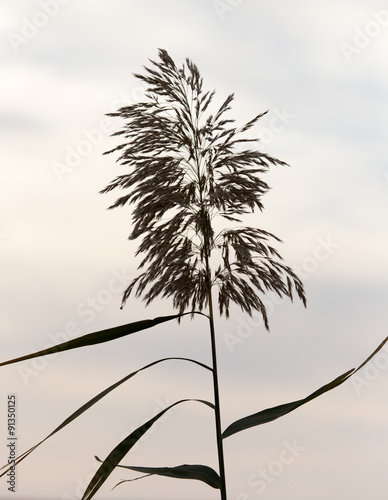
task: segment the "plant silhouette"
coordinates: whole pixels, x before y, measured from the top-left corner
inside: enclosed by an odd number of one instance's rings
[[[231,94],[214,113],[210,111],[215,92],[204,91],[202,78],[196,66],[188,58],[182,68],[178,68],[165,50],[159,50],[159,62],[152,61],[152,68],[146,67],[144,74],[134,75],[147,85],[146,101],[122,108],[109,116],[124,118],[125,122],[123,129],[115,134],[123,137],[126,141],[109,152],[120,152],[119,161],[130,169],[129,173],[119,176],[101,192],[105,193],[117,188],[128,191],[109,208],[133,205],[133,228],[129,239],[143,238],[136,253],[144,255],[139,267],[147,269],[132,281],[124,293],[123,305],[133,291],[137,297],[142,296],[147,306],[157,297],[172,297],[173,305],[180,313],[207,310],[211,339],[216,431],[221,484],[221,499],[226,500],[226,492],[219,395],[213,299],[211,290],[216,289],[219,313],[229,316],[230,301],[234,302],[245,312],[260,311],[267,329],[269,324],[266,309],[261,299],[262,294],[269,290],[293,298],[293,288],[306,304],[302,283],[289,267],[284,265],[278,252],[268,241],[279,239],[265,230],[240,226],[242,215],[263,208],[262,197],[270,188],[261,176],[273,165],[287,164],[248,146],[258,140],[246,138],[244,133],[250,130],[265,113],[260,114],[238,129],[227,115],[233,99]],[[215,228],[218,218],[229,225],[217,232]],[[221,262],[212,270],[212,259]]]
[[[268,319],[261,295],[268,290],[292,298],[293,287],[305,304],[303,285],[290,268],[281,263],[280,254],[267,243],[271,240],[280,241],[273,234],[256,228],[236,226],[242,215],[263,208],[262,197],[270,188],[261,176],[273,165],[287,164],[257,150],[241,147],[259,140],[243,137],[265,113],[260,114],[240,128],[231,125],[234,121],[226,117],[233,99],[231,94],[213,115],[209,111],[215,92],[204,92],[202,79],[196,66],[189,60],[179,69],[165,50],[159,50],[160,62],[153,62],[153,68],[145,68],[145,75],[134,75],[147,84],[146,101],[123,108],[109,116],[124,118],[125,122],[123,129],[115,134],[124,137],[125,142],[107,153],[120,151],[119,161],[130,168],[130,173],[118,177],[101,192],[106,193],[118,187],[129,192],[117,200],[110,208],[133,204],[133,226],[129,239],[143,238],[136,254],[145,254],[139,268],[148,268],[131,282],[124,294],[124,304],[133,290],[136,296],[143,296],[147,305],[158,296],[172,297],[174,306],[180,313],[210,308],[210,289],[217,288],[219,312],[228,316],[230,300],[234,302],[249,314],[256,310],[260,311],[268,329]],[[215,232],[215,222],[220,218],[234,226]],[[210,266],[210,259],[218,252],[221,263],[213,272]]]
[[[291,269],[282,262],[282,258],[272,244],[281,240],[265,230],[241,225],[243,216],[263,207],[262,197],[270,188],[262,178],[271,166],[286,166],[283,162],[259,151],[254,145],[259,139],[246,136],[265,112],[238,128],[228,116],[234,96],[230,94],[220,107],[213,109],[215,92],[204,91],[202,78],[196,66],[188,58],[180,69],[165,50],[159,50],[159,59],[135,76],[146,84],[145,101],[121,108],[110,116],[124,118],[123,129],[112,135],[123,137],[124,142],[107,153],[119,152],[118,161],[129,169],[128,173],[116,177],[101,193],[106,193],[119,188],[125,192],[110,208],[132,205],[132,227],[129,239],[141,239],[136,255],[143,257],[139,265],[140,273],[124,291],[122,307],[131,295],[142,297],[147,306],[156,298],[171,298],[175,314],[140,321],[89,334],[40,351],[3,362],[0,366],[55,353],[114,340],[169,321],[201,315],[208,319],[213,364],[208,366],[194,359],[171,357],[157,360],[129,374],[94,397],[69,416],[45,438],[17,458],[13,466],[17,465],[38,447],[97,403],[112,391],[142,371],[163,362],[177,360],[193,363],[212,373],[214,401],[184,399],[173,403],[136,429],[114,447],[104,460],[97,459],[101,464],[84,492],[82,500],[91,500],[117,466],[145,474],[198,480],[220,491],[221,500],[227,500],[223,440],[240,431],[272,421],[285,415],[343,383],[366,364],[388,342],[388,336],[358,368],[349,370],[304,398],[261,411],[239,419],[222,431],[217,362],[214,295],[216,296],[219,314],[229,317],[231,301],[250,315],[257,310],[262,315],[265,327],[269,329],[267,313],[262,297],[268,291],[292,299],[295,293],[306,306],[303,284]],[[173,467],[146,467],[122,465],[121,461],[142,436],[172,407],[187,402],[202,403],[214,412],[219,472],[205,465],[184,464]],[[6,464],[1,475],[7,474],[11,466]]]

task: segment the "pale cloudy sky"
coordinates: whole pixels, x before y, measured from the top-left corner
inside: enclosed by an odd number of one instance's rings
[[[388,3],[379,0],[277,1],[229,0],[66,0],[5,0],[0,4],[1,54],[0,285],[1,361],[80,335],[129,322],[172,312],[171,304],[158,302],[145,309],[140,301],[131,300],[122,312],[119,308],[122,289],[136,272],[135,245],[126,240],[131,228],[129,210],[105,210],[115,196],[97,194],[119,171],[113,156],[101,156],[116,143],[109,135],[120,125],[103,114],[142,98],[142,86],[132,76],[164,47],[180,66],[186,56],[198,65],[208,87],[217,90],[218,103],[235,91],[233,117],[242,122],[267,109],[271,110],[256,128],[263,150],[289,163],[291,168],[277,168],[267,176],[272,189],[266,197],[266,210],[248,222],[278,235],[285,243],[278,249],[304,280],[309,308],[267,298],[272,333],[236,310],[229,321],[217,321],[223,428],[238,418],[274,405],[302,398],[359,363],[386,337],[388,171],[386,141],[388,122]],[[387,490],[388,350],[384,352],[357,378],[277,421],[233,436],[224,441],[229,500],[323,500],[329,498],[381,498]],[[0,464],[7,462],[6,395],[17,394],[19,453],[35,444],[85,401],[131,371],[164,356],[187,356],[210,363],[209,340],[204,319],[164,325],[109,344],[65,353],[58,357],[0,368]],[[6,481],[0,482],[0,498],[75,500],[96,467],[94,455],[104,458],[123,436],[164,407],[181,398],[212,398],[210,377],[198,367],[171,361],[138,375],[32,454],[17,470],[17,493],[8,492]],[[185,463],[203,463],[217,468],[211,412],[192,403],[176,407],[124,461],[128,465],[170,466]],[[149,477],[111,490],[116,480],[134,477],[129,472],[115,472],[95,498],[219,499],[218,492],[201,483]]]

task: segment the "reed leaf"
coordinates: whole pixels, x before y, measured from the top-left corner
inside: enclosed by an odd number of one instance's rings
[[[139,321],[116,327],[107,329],[97,332],[92,333],[76,338],[46,349],[41,350],[31,354],[23,356],[0,363],[0,366],[3,366],[22,361],[38,357],[52,354],[86,346],[108,342],[137,332],[146,329],[150,328],[164,322],[170,321],[174,319],[178,319],[188,314],[194,314],[197,312],[193,311],[192,313],[183,313]]]
[[[139,427],[130,434],[113,449],[102,463],[87,487],[81,500],[90,500],[96,493],[124,457],[137,442],[149,429],[152,425],[168,411],[175,406],[184,402],[192,401],[199,402],[208,406],[213,409],[215,409],[213,404],[205,400],[189,399],[183,399],[172,404],[160,412],[155,416]]]
[[[213,370],[208,366],[198,361],[189,358],[175,357],[168,357],[153,362],[131,373],[101,392],[79,408],[67,418],[47,436],[42,440],[18,457],[15,460],[11,465],[8,464],[0,468],[0,470],[6,469],[0,476],[1,477],[8,473],[11,468],[17,465],[38,447],[81,415],[89,409],[104,397],[125,382],[140,372],[149,368],[159,363],[170,360],[179,360],[191,362],[211,371]]]
[[[378,353],[388,340],[388,336],[357,369],[352,369],[341,375],[329,383],[323,386],[308,396],[306,398],[267,409],[240,419],[236,421],[226,428],[222,435],[223,439],[234,434],[252,427],[273,421],[289,413],[327,392],[339,386],[347,380],[358,371],[371,359]]]
[[[129,466],[119,465],[117,467],[147,474],[144,476],[121,481],[116,484],[114,488],[123,483],[129,482],[153,475],[157,475],[180,479],[188,479],[199,480],[216,489],[220,489],[220,478],[216,471],[208,466],[200,465],[184,464],[179,466],[169,467],[151,467]],[[102,462],[98,457],[94,457],[100,462]]]

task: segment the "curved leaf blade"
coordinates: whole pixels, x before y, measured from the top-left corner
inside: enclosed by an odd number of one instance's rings
[[[10,364],[38,357],[52,354],[85,346],[108,342],[137,332],[146,329],[153,327],[161,323],[177,319],[188,314],[194,314],[191,312],[160,317],[152,319],[143,320],[112,328],[106,329],[101,331],[88,334],[42,350],[34,353],[16,358],[0,363],[0,366],[4,366]]]
[[[210,367],[198,361],[189,358],[173,357],[168,357],[153,362],[131,373],[107,388],[83,405],[66,419],[47,436],[41,441],[19,456],[11,465],[7,464],[0,468],[0,470],[6,469],[2,474],[1,472],[0,477],[8,473],[11,468],[19,464],[23,460],[39,446],[85,412],[104,397],[119,386],[140,372],[157,364],[169,360],[180,360],[192,362],[202,367],[212,371]]]
[[[128,466],[118,465],[118,467],[135,471],[136,472],[140,472],[147,475],[138,478],[121,481],[115,487],[125,482],[131,481],[152,475],[157,475],[180,479],[188,479],[199,480],[216,489],[220,489],[220,478],[215,470],[207,466],[195,464],[184,464],[179,466],[169,467],[150,467]],[[99,461],[102,462],[98,457],[94,457]]]
[[[284,404],[264,410],[240,419],[236,421],[226,428],[222,435],[223,439],[243,430],[275,420],[287,414],[312,400],[342,384],[355,373],[363,367],[382,348],[388,340],[388,336],[362,364],[356,369],[352,369],[341,375],[329,383],[323,386],[305,398],[289,403]]]
[[[330,390],[344,382],[353,371],[352,369],[321,388],[310,395],[306,398],[267,409],[240,419],[231,424],[223,433],[221,437],[225,438],[243,430],[275,420],[287,414],[322,394]]]
[[[172,404],[160,412],[155,416],[136,429],[116,446],[102,463],[87,487],[81,500],[90,500],[100,488],[122,459],[137,442],[159,418],[163,416],[168,410],[177,405],[184,402],[193,401],[202,403],[208,406],[214,410],[215,408],[213,404],[205,400],[191,399],[183,399]]]

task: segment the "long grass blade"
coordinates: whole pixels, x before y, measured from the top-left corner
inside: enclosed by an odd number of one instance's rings
[[[19,464],[23,460],[39,446],[51,437],[73,421],[85,412],[104,397],[119,386],[140,372],[157,364],[169,360],[176,360],[189,361],[209,370],[212,371],[210,367],[198,361],[189,358],[173,357],[168,357],[153,362],[131,373],[109,387],[94,397],[73,413],[66,419],[47,436],[41,441],[18,457],[11,465],[7,464],[0,468],[0,470],[7,469],[0,474],[0,477],[8,473],[11,468]]]
[[[169,410],[173,407],[183,402],[192,401],[203,403],[213,409],[215,408],[213,404],[205,400],[189,399],[183,399],[169,406],[135,430],[116,446],[102,463],[87,487],[81,500],[89,500],[93,497],[113,471],[119,464],[122,459],[137,442],[148,430],[151,426]]]
[[[231,424],[223,433],[222,436],[224,438],[228,437],[236,433],[252,427],[273,421],[293,411],[303,405],[342,384],[363,367],[366,363],[372,359],[375,354],[381,350],[383,346],[388,342],[388,336],[362,364],[356,369],[352,369],[341,375],[329,383],[325,385],[305,398],[300,400],[270,408],[240,419]]]
[[[143,320],[112,328],[107,329],[82,336],[34,353],[0,363],[0,366],[4,366],[10,364],[30,359],[37,357],[44,356],[76,348],[108,342],[137,332],[146,329],[153,327],[161,323],[180,318],[188,314],[194,314],[190,311],[189,313],[185,313],[159,317],[152,319]]]
[[[118,465],[118,467],[146,474],[147,475],[136,478],[121,481],[114,486],[116,487],[123,483],[128,482],[150,476],[151,475],[157,475],[181,479],[190,479],[203,481],[210,486],[216,489],[220,489],[220,478],[215,470],[207,466],[195,464],[196,465],[188,464],[185,464],[173,467],[150,467],[128,466]],[[102,462],[98,457],[94,457],[99,461]]]

